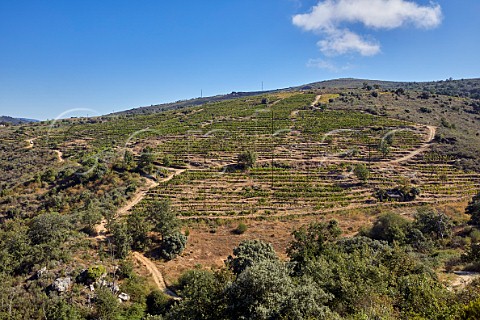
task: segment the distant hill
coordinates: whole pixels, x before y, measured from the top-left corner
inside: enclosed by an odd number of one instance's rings
[[[8,116],[0,116],[0,124],[4,124],[6,123],[15,125],[22,124],[26,123],[39,122],[39,120],[22,118],[15,118]]]
[[[110,114],[111,115],[125,115],[144,114],[148,114],[152,113],[178,109],[188,107],[202,105],[206,103],[223,101],[232,99],[257,95],[282,91],[282,89],[278,90],[267,91],[247,92],[234,92],[227,94],[223,95],[219,95],[208,97],[195,98],[187,100],[181,100],[171,103],[159,104],[148,106],[136,108]]]
[[[474,99],[480,99],[480,78],[455,80],[451,79],[437,81],[423,82],[399,82],[375,80],[345,78],[343,79],[339,79],[316,82],[295,88],[304,90],[313,89],[333,88],[356,89],[366,86],[378,86],[384,89],[392,90],[400,88],[408,90],[427,91],[433,94],[438,94],[463,97],[468,97]]]
[[[147,114],[201,105],[206,103],[223,101],[238,98],[285,91],[310,90],[317,89],[325,89],[329,88],[334,89],[358,89],[367,86],[378,86],[384,89],[391,90],[402,88],[406,90],[427,91],[433,94],[438,94],[463,97],[468,97],[474,99],[480,99],[480,78],[455,80],[451,79],[427,82],[402,82],[374,80],[347,78],[322,81],[299,86],[267,91],[243,92],[233,92],[229,94],[183,100],[170,103],[159,104],[131,109],[111,114],[112,115],[124,115]]]

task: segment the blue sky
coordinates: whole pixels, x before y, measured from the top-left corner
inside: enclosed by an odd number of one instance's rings
[[[41,119],[52,119],[63,113],[67,116],[104,114],[130,108],[196,97],[203,91],[204,96],[240,91],[260,90],[262,81],[265,89],[274,89],[335,78],[350,77],[389,80],[416,81],[479,77],[480,27],[480,0],[440,0],[435,2],[416,0],[240,0],[219,1],[93,0],[72,1],[56,0],[0,0],[0,114]],[[91,109],[77,112],[67,112],[73,109]]]

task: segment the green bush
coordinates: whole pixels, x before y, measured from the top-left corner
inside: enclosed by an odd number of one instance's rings
[[[234,248],[233,253],[235,257],[231,256],[228,257],[226,263],[227,265],[234,273],[239,274],[248,267],[265,260],[272,260],[276,261],[278,258],[271,244],[264,242],[260,240],[245,240],[240,243],[238,247]]]
[[[406,242],[405,241],[406,233],[408,228],[410,224],[408,220],[397,214],[393,213],[387,213],[383,214],[377,218],[367,235],[371,238],[377,240],[383,240],[392,243],[395,241],[402,243]]]
[[[357,164],[354,169],[354,173],[358,179],[364,181],[368,180],[369,176],[370,176],[370,172],[366,165],[364,164]]]
[[[246,232],[248,228],[246,224],[242,223],[239,223],[237,227],[234,231],[234,233],[238,234],[238,235],[242,234]]]
[[[106,274],[106,268],[102,265],[96,265],[98,266],[93,266],[88,268],[87,271],[87,275],[88,279],[90,279],[95,282],[95,281],[99,280],[102,275]]]
[[[257,159],[257,154],[254,152],[249,150],[244,152],[243,152],[238,155],[238,163],[246,169],[251,168],[254,166]]]
[[[182,253],[186,246],[187,242],[187,237],[181,233],[177,231],[163,238],[161,249],[161,253],[162,257],[168,260],[172,260],[178,255]]]
[[[158,315],[165,314],[170,304],[170,300],[167,295],[162,292],[159,290],[154,290],[150,292],[150,293],[146,298],[147,313],[151,315]]]

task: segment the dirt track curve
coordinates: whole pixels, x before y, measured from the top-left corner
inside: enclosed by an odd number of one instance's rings
[[[138,252],[133,252],[133,257],[142,264],[146,267],[150,274],[151,274],[154,281],[160,291],[165,292],[167,289],[162,275],[153,262]]]
[[[63,153],[59,150],[52,150],[56,153],[58,161],[60,162],[64,162],[63,155]]]
[[[125,215],[129,211],[143,199],[147,194],[149,190],[156,187],[160,183],[169,181],[179,174],[183,173],[187,169],[170,169],[175,171],[163,179],[156,181],[148,177],[145,177],[147,180],[146,190],[144,187],[140,190],[122,207],[117,210],[117,215],[120,216]],[[107,230],[105,226],[107,222],[104,218],[99,225],[97,225],[95,229],[97,234],[96,239],[101,240],[105,239]]]
[[[150,178],[147,178],[147,182],[146,189],[139,190],[124,206],[118,209],[117,213],[119,216],[127,214],[129,211],[145,197],[149,190],[155,187],[160,183],[169,181],[179,174],[183,173],[187,169],[172,169],[174,172],[157,182]],[[139,252],[133,252],[134,259],[146,267],[148,271],[151,275],[158,289],[175,299],[180,299],[177,295],[166,287],[162,274],[158,269],[153,262]],[[96,228],[96,230],[98,235],[94,239],[102,240],[106,238],[106,230],[105,226],[107,222],[105,218]]]
[[[24,148],[27,149],[32,149],[34,146],[34,141],[39,138],[37,137],[29,139],[23,140],[29,144]],[[64,162],[63,155],[63,153],[59,150],[54,149],[53,151],[56,153],[58,161],[60,162]]]
[[[425,126],[428,128],[429,132],[427,141],[421,146],[417,149],[402,157],[397,159],[391,160],[390,163],[398,163],[406,161],[411,159],[417,155],[422,153],[426,151],[430,147],[430,143],[434,140],[437,128],[434,126]]]
[[[24,141],[28,143],[28,144],[25,148],[25,149],[29,149],[33,148],[34,144],[34,142],[33,141],[39,138],[37,137],[35,138],[27,139]]]

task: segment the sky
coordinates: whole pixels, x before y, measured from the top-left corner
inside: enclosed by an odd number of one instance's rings
[[[188,0],[169,1],[147,0],[88,0],[76,1],[54,0],[0,0],[0,115],[31,118],[42,120],[64,117],[107,114],[116,111],[191,98],[241,91],[255,91],[263,89],[276,89],[336,78],[354,78],[405,81],[423,81],[480,77],[480,18],[480,0],[440,0],[434,1],[410,0],[249,0],[208,1]]]

